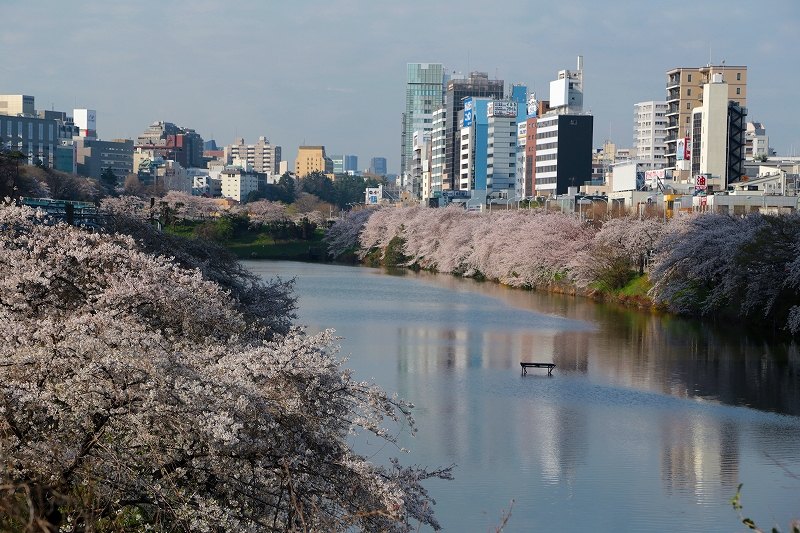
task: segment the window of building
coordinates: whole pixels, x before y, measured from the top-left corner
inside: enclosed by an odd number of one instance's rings
[[[686,123],[690,123],[690,117],[687,116],[686,119]]]
[[[687,96],[691,96],[691,89],[687,89]]]
[[[737,73],[737,81],[740,81],[741,79],[741,73]]]
[[[736,93],[737,95],[740,94],[741,90],[741,88],[736,88]]]
[[[692,75],[690,74],[688,74],[687,79],[688,82],[691,82],[692,80]]]
[[[691,108],[691,103],[688,103],[687,101],[687,109],[690,110]]]

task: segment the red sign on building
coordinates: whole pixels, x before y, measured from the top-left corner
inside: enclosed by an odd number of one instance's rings
[[[697,175],[695,178],[695,190],[707,190],[706,176],[702,175]]]

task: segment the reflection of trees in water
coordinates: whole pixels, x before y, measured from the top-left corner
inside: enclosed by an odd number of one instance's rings
[[[617,345],[615,349],[592,349],[599,371],[612,375],[614,379],[639,387],[681,397],[702,398],[732,405],[743,405],[763,410],[796,415],[800,414],[800,360],[796,344],[771,344],[752,338],[733,327],[723,327],[677,318],[606,309],[593,340],[593,347]]]
[[[494,367],[516,367],[519,360],[552,360],[562,369],[596,372],[619,384],[685,398],[700,398],[723,403],[800,416],[800,355],[796,344],[783,344],[773,339],[756,338],[752,332],[744,333],[739,325],[719,324],[624,308],[615,305],[597,304],[582,298],[508,288],[494,283],[477,283],[472,280],[421,272],[408,275],[456,291],[470,290],[501,299],[512,306],[594,324],[597,329],[584,335],[578,332],[560,331],[552,335],[536,332],[526,339],[523,333],[520,341],[509,336],[489,339],[480,351],[480,360]],[[583,338],[589,340],[586,349]]]
[[[698,503],[718,504],[726,495],[734,493],[738,484],[739,458],[739,444],[738,429],[733,422],[710,418],[665,415],[659,426],[661,431],[661,479],[669,495],[679,494],[691,497]]]

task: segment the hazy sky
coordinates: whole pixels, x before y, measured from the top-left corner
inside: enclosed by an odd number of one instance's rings
[[[191,128],[220,145],[232,143],[237,136],[254,143],[261,134],[282,147],[284,159],[294,162],[299,144],[324,145],[328,154],[357,154],[360,168],[367,168],[370,157],[387,157],[390,172],[399,172],[400,116],[404,109],[406,62],[440,62],[453,71],[484,71],[508,83],[525,83],[544,99],[558,70],[575,68],[577,55],[584,55],[584,107],[595,115],[595,145],[610,137],[618,146],[631,147],[634,102],[666,98],[666,70],[677,67],[699,67],[709,62],[748,66],[748,119],[764,122],[772,145],[781,155],[800,150],[800,1],[654,0],[496,0],[492,2],[468,0],[360,0],[112,1],[82,2],[72,1],[0,0],[0,93],[35,95],[37,109],[72,110],[75,105],[97,110],[99,135],[104,138],[135,137],[154,121],[165,120]]]

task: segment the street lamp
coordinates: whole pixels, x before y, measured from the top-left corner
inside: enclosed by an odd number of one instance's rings
[[[512,198],[506,198],[507,210],[511,209],[510,208],[510,203],[517,199],[519,197],[517,196],[516,196]]]
[[[601,197],[596,197],[595,200],[597,200],[605,202],[607,206],[606,221],[609,217],[609,211],[610,205],[608,200]]]
[[[580,220],[583,221],[582,209],[582,205],[591,205],[593,201],[582,198],[577,201],[579,205],[579,210]]]

